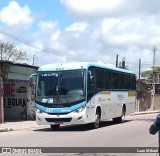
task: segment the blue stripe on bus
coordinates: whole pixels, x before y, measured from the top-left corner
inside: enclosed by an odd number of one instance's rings
[[[82,102],[82,103],[69,107],[58,108],[47,108],[38,104],[35,103],[35,107],[43,112],[50,113],[52,114],[53,113],[60,113],[60,114],[73,112],[74,111],[86,105],[86,102]],[[49,112],[47,110],[49,109]]]

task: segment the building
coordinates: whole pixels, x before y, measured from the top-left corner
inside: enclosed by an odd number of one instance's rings
[[[17,120],[23,120],[32,119],[35,117],[34,108],[34,103],[31,99],[31,90],[29,81],[30,75],[36,72],[38,68],[38,67],[33,66],[25,64],[15,63],[14,63],[7,61],[0,61],[0,76],[1,74],[0,81],[0,98],[1,96],[0,103],[0,124],[4,121]]]
[[[148,84],[151,86],[152,86],[154,93],[154,103],[153,110],[160,110],[160,72],[153,72],[153,83]]]
[[[137,111],[141,111],[154,110],[160,110],[160,72],[154,72],[153,75],[153,83],[149,83],[144,80],[141,79],[140,82],[138,79],[137,84]]]
[[[152,110],[153,99],[153,95],[152,86],[148,85],[145,81],[146,80],[137,80],[137,95],[136,110],[139,111],[143,111]]]
[[[155,94],[160,94],[160,72],[154,72],[153,75],[153,81],[154,79],[153,83],[155,91]]]

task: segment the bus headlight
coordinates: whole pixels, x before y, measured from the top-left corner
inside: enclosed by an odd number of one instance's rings
[[[82,112],[85,108],[86,107],[81,107],[74,112],[78,113]]]
[[[42,113],[42,111],[38,109],[36,109],[37,114],[38,113]]]

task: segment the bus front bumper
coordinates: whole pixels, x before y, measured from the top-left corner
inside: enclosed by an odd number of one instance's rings
[[[85,109],[81,112],[76,112],[76,111],[66,114],[58,114],[56,115],[48,114],[44,112],[38,113],[40,112],[36,112],[36,118],[37,124],[42,125],[69,125],[80,124],[84,124],[88,122],[87,120],[87,116],[84,114],[86,114],[85,112],[86,110]]]

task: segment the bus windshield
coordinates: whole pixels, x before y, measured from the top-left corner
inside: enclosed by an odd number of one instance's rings
[[[85,100],[85,70],[74,70],[70,71],[65,71],[45,72],[39,72],[37,76],[37,80],[36,97],[36,102],[37,102],[56,105],[57,104],[71,104],[74,102]]]

